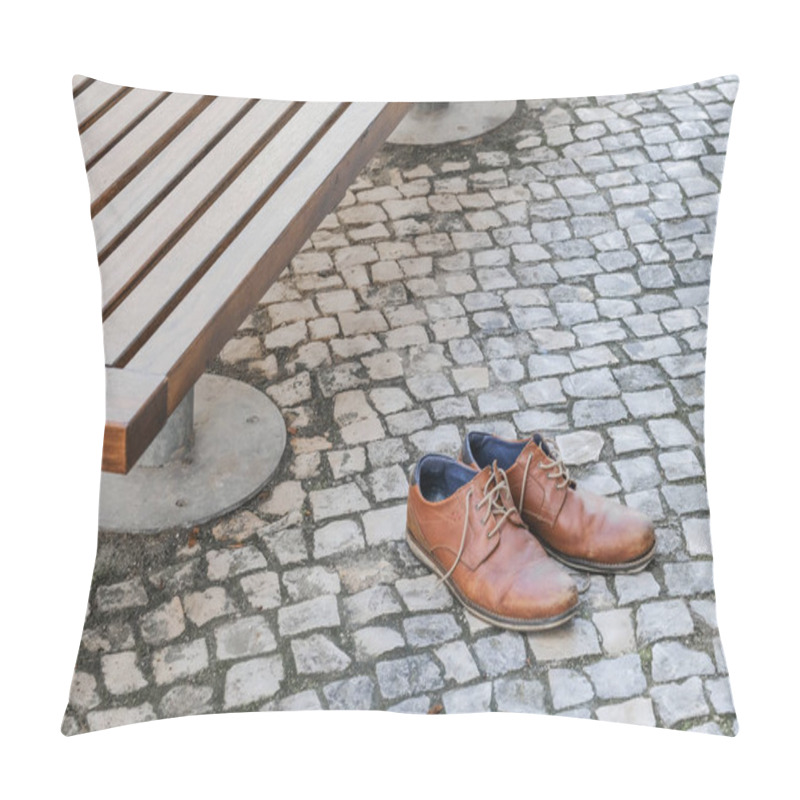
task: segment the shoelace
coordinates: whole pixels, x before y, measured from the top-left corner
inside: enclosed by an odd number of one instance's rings
[[[476,508],[480,510],[483,506],[488,505],[487,511],[481,521],[481,525],[486,525],[492,515],[497,519],[494,526],[487,534],[487,538],[491,539],[500,529],[504,522],[511,516],[517,513],[505,471],[498,467],[496,461],[492,464],[492,473],[483,488],[484,497],[477,504]],[[466,494],[465,503],[464,524],[459,548],[455,561],[445,575],[441,577],[439,582],[444,582],[453,572],[461,559],[465,545],[469,521],[470,504],[475,489],[470,488]],[[505,491],[508,501],[502,498]]]
[[[548,457],[543,448],[541,448],[546,458],[538,464],[538,468],[546,472],[548,478],[558,481],[555,486],[559,489],[565,488],[570,483],[571,479],[567,468],[554,441],[550,439],[542,439],[548,451],[556,456]],[[526,486],[530,468],[535,453],[531,452],[528,456],[523,476],[518,504],[518,512],[522,514]]]

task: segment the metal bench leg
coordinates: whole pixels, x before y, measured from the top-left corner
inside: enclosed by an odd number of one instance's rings
[[[173,413],[162,431],[127,476],[101,472],[100,529],[107,532],[152,533],[201,524],[236,508],[258,493],[267,483],[280,462],[286,443],[286,428],[280,411],[264,394],[245,383],[213,375],[204,375]]]

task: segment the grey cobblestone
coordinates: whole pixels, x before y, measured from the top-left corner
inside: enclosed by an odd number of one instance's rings
[[[597,718],[601,720],[651,726],[655,726],[656,722],[652,702],[649,698],[636,698],[620,703],[606,705],[599,707],[596,712]]]
[[[405,579],[398,580],[395,585],[409,611],[438,610],[448,608],[453,604],[452,596],[435,575],[427,575],[421,578]]]
[[[442,698],[446,713],[473,713],[489,711],[492,698],[492,682],[485,682],[462,688],[454,689],[444,692]]]
[[[575,618],[567,627],[534,635],[528,635],[528,643],[537,661],[559,661],[589,655],[595,655],[601,652],[596,630],[590,621]]]
[[[594,695],[593,688],[586,678],[573,670],[563,669],[553,669],[548,672],[548,677],[554,708],[558,710],[578,705],[591,700]]]
[[[277,693],[284,678],[283,664],[280,656],[263,657],[240,662],[234,665],[228,670],[225,680],[225,708],[234,708],[267,699]]]
[[[170,645],[153,652],[152,667],[155,680],[157,684],[167,684],[179,679],[191,676],[205,669],[208,665],[208,651],[205,639],[201,638],[186,643]]]
[[[612,609],[612,610],[596,612],[593,616],[593,620],[600,634],[603,651],[610,656],[618,656],[632,652],[635,648],[635,634],[631,615],[629,611],[624,609]]]
[[[680,683],[674,683],[656,687],[651,690],[651,696],[655,704],[656,711],[664,724],[670,726],[682,721],[702,716],[708,713],[709,709],[703,694],[702,683],[700,677],[692,677]]]
[[[400,659],[378,662],[376,668],[378,681],[381,693],[385,698],[390,699],[407,696],[440,688],[443,684],[442,673],[430,655],[424,654],[411,656]]]
[[[498,711],[508,712],[522,712],[545,713],[545,689],[540,681],[508,678],[499,678],[494,681],[494,693]]]
[[[175,597],[170,602],[159,607],[143,616],[141,626],[142,639],[149,644],[159,644],[173,639],[180,635],[185,629],[183,610],[179,598]]]
[[[69,701],[74,708],[81,711],[85,711],[91,709],[100,704],[101,700],[97,693],[97,682],[94,676],[89,673],[76,670],[73,676],[70,690]]]
[[[603,661],[585,668],[586,673],[594,686],[598,697],[602,699],[609,699],[626,698],[641,694],[646,689],[647,683],[639,656],[633,654]]]
[[[330,523],[314,532],[314,558],[322,558],[363,549],[365,545],[362,533],[355,521],[351,520],[343,520]],[[369,507],[365,500],[359,500],[357,504],[363,508]],[[359,491],[357,496],[364,498]]]
[[[659,683],[672,681],[690,676],[711,674],[715,673],[715,668],[709,656],[705,653],[693,650],[678,642],[658,642],[653,646],[652,655],[652,669],[653,679]]]
[[[99,612],[111,612],[129,608],[148,605],[148,597],[141,579],[138,578],[122,582],[98,587],[95,596],[95,601]]]
[[[214,690],[209,686],[201,685],[187,685],[176,686],[166,692],[158,706],[159,714],[164,717],[175,717],[209,713],[213,711],[212,699]]]
[[[444,644],[435,650],[435,655],[444,667],[444,680],[454,680],[458,683],[468,682],[476,678],[481,674],[466,644],[461,640]]]
[[[712,562],[708,560],[696,561],[664,564],[664,570],[665,580],[669,591],[672,596],[698,595],[713,592]]]
[[[344,599],[343,608],[345,616],[350,624],[360,626],[378,617],[400,612],[402,608],[393,591],[387,586],[376,586],[362,591]]]
[[[282,606],[278,613],[278,626],[281,636],[290,636],[320,628],[338,627],[340,623],[338,608],[335,595],[326,595],[292,605]]]
[[[651,573],[647,572],[642,572],[634,575],[619,575],[614,578],[614,586],[621,605],[626,605],[633,602],[652,598],[658,596],[660,592],[660,587]]]
[[[308,674],[342,672],[350,663],[350,659],[347,655],[325,636],[321,634],[313,634],[305,638],[291,640],[291,647],[297,672],[304,675]]]
[[[694,625],[685,602],[679,600],[667,600],[656,602],[651,602],[641,606],[637,612],[636,618],[637,640],[642,643],[650,643],[664,638],[686,636],[694,632]]]
[[[353,635],[356,651],[356,656],[359,661],[370,661],[384,654],[405,647],[405,642],[402,636],[392,628],[376,626],[370,626],[356,630]]]
[[[266,567],[267,563],[262,553],[253,546],[247,546],[236,550],[218,550],[207,553],[206,558],[208,567],[207,571],[208,579],[212,581],[226,580],[230,577]]]
[[[473,644],[473,651],[483,674],[493,678],[521,668],[525,664],[526,656],[524,641],[521,636],[506,632],[498,635],[481,638]]]
[[[104,655],[101,659],[101,667],[104,683],[108,691],[115,695],[128,694],[136,691],[146,686],[147,682],[137,663],[137,657],[135,652],[123,652]]]
[[[428,614],[430,615],[413,616],[403,620],[403,626],[406,640],[411,646],[422,647],[441,644],[456,637],[461,633],[461,629],[451,614]]]

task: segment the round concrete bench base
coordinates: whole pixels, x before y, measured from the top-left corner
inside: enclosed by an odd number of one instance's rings
[[[255,495],[265,486],[280,462],[286,443],[286,428],[280,411],[263,393],[244,383],[214,375],[203,375],[194,386],[193,443],[184,456],[159,466],[135,466],[126,476],[102,472],[101,483],[99,525],[101,532],[154,533],[174,528],[186,528],[206,522],[234,509]]]
[[[386,140],[392,144],[413,145],[434,145],[471,139],[495,129],[508,120],[515,112],[517,105],[516,101],[486,102],[419,103],[413,106],[392,134]]]

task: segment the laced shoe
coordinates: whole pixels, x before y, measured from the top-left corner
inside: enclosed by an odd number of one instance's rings
[[[527,526],[543,545],[549,554],[570,567],[597,573],[633,573],[641,571],[653,558],[656,545],[652,522],[640,512],[580,488],[570,477],[554,443],[537,434],[527,440],[509,441],[481,432],[471,432],[466,437],[462,455],[465,463],[479,469],[494,463],[505,472],[512,495],[512,502]]]
[[[574,615],[578,606],[577,588],[568,573],[548,556],[537,540],[528,533],[511,499],[511,494],[504,471],[494,464],[476,471],[446,456],[431,454],[423,457],[417,465],[409,491],[407,511],[407,541],[414,555],[440,577],[459,601],[476,616],[499,627],[521,631],[538,631],[561,625]]]

